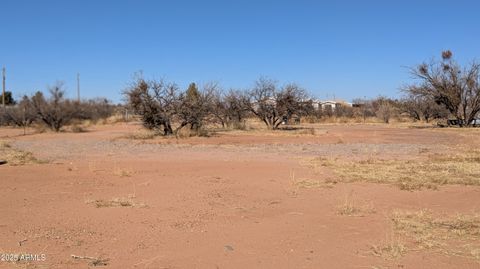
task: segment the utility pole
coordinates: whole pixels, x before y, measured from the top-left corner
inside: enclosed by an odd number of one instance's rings
[[[80,75],[81,74],[77,73],[77,101],[80,102]]]
[[[2,104],[4,109],[6,108],[5,103],[5,95],[6,89],[5,85],[6,77],[6,71],[5,67],[3,67],[2,72],[2,78],[3,76],[2,85],[2,90],[3,88],[2,95]]]
[[[366,96],[364,96],[363,103],[363,120],[365,124],[366,120],[366,118],[367,106],[366,108],[367,103]]]

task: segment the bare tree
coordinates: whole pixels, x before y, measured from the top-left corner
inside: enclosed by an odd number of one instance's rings
[[[238,90],[229,90],[226,94],[221,91],[216,91],[213,98],[212,114],[213,114],[217,122],[218,122],[224,127],[242,128],[242,122],[249,114],[249,101],[248,97],[245,93]]]
[[[480,89],[479,85],[480,65],[474,62],[466,67],[460,66],[452,57],[452,51],[444,51],[442,54],[442,61],[438,62],[424,63],[411,69],[412,74],[421,82],[406,88],[411,95],[431,98],[438,104],[442,105],[459,121],[461,126],[469,126],[476,117],[480,110]]]
[[[282,119],[282,115],[280,115],[276,108],[277,87],[276,83],[272,80],[262,77],[255,82],[255,86],[253,88],[249,93],[249,97],[250,111],[266,124],[268,128],[274,129],[281,123]]]
[[[153,130],[157,130],[163,127],[163,134],[168,135],[173,134],[172,121],[175,115],[180,100],[180,96],[178,86],[173,83],[168,83],[162,80],[160,81],[147,81],[140,77],[138,77],[127,90],[124,91],[124,94],[130,107],[138,114],[142,117],[142,121],[145,127]]]
[[[65,125],[69,124],[71,120],[75,118],[77,114],[78,110],[75,104],[69,100],[65,99],[65,92],[66,91],[62,90],[63,84],[59,82],[54,86],[49,88],[50,98],[45,98],[42,92],[37,92],[31,99],[31,105],[34,112],[41,121],[45,123],[48,127],[57,132]]]
[[[372,105],[374,109],[375,113],[375,115],[385,123],[389,123],[392,116],[394,116],[396,112],[396,103],[395,101],[385,97],[381,96],[372,101]]]
[[[214,101],[215,95],[217,91],[217,85],[213,83],[205,85],[201,91],[197,87],[195,83],[191,83],[186,92],[180,95],[178,106],[176,108],[176,118],[179,122],[179,126],[176,128],[175,132],[188,125],[189,125],[191,130],[197,131],[204,126],[206,120],[210,117]]]
[[[276,83],[272,80],[265,78],[260,78],[255,83],[255,85],[249,93],[250,101],[249,100],[250,111],[266,124],[268,128],[277,129],[284,120],[284,117],[288,119],[294,116],[298,116],[299,117],[313,112],[314,109],[306,91],[294,84],[288,84],[278,91]]]
[[[249,106],[249,98],[247,94],[238,90],[231,90],[224,96],[224,103],[226,107],[227,117],[230,125],[236,128],[244,127],[241,122],[250,115]]]
[[[277,96],[276,101],[277,109],[282,116],[288,121],[295,116],[299,120],[300,117],[313,114],[314,110],[312,101],[310,97],[305,90],[301,88],[297,85],[293,83],[284,86],[281,90]]]
[[[430,97],[426,96],[422,96],[409,94],[400,101],[400,107],[401,111],[406,113],[412,118],[419,121],[424,120],[428,123],[431,119],[435,119],[446,118],[448,115],[448,111],[442,106],[438,104]]]
[[[77,113],[76,118],[82,120],[91,120],[96,121],[100,119],[104,119],[109,117],[114,113],[115,107],[108,99],[102,98],[93,98],[95,99],[84,100],[86,101],[77,102],[76,105],[78,109]]]
[[[30,100],[28,96],[24,96],[21,101],[17,104],[13,106],[6,108],[5,113],[5,120],[8,124],[12,124],[19,127],[25,127],[31,124],[37,118],[37,114],[35,112],[33,108]]]

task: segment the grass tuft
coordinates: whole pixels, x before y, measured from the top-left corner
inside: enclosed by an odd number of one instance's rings
[[[351,193],[348,195],[346,195],[344,201],[337,208],[337,214],[345,216],[363,217],[367,214],[372,214],[377,212],[373,206],[374,205],[358,205],[355,201],[352,194]]]
[[[89,204],[94,204],[96,208],[120,207],[146,207],[146,205],[142,203],[137,203],[132,200],[134,199],[126,198],[114,198],[110,200],[96,199],[98,200],[87,200],[86,203]]]

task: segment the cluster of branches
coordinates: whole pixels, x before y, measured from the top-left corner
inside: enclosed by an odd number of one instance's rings
[[[56,85],[48,89],[49,95],[47,98],[41,91],[36,92],[33,96],[24,96],[20,101],[8,106],[0,112],[0,125],[11,125],[23,127],[27,126],[34,122],[45,124],[46,126],[55,131],[60,131],[62,127],[71,123],[75,120],[96,120],[111,116],[114,110],[114,106],[106,99],[94,99],[80,102],[67,99],[61,83],[57,83]]]
[[[423,63],[415,67],[411,68],[411,72],[418,82],[403,89],[407,94],[407,104],[410,108],[409,110],[416,119],[422,116],[427,120],[432,117],[446,117],[450,116],[454,118],[459,122],[460,126],[469,126],[473,124],[480,111],[480,64],[474,62],[466,66],[462,66],[452,58],[453,55],[451,51],[444,51],[442,54],[442,60],[428,63]]]
[[[425,96],[410,94],[408,94],[400,100],[399,106],[400,112],[405,113],[411,118],[416,121],[422,121],[429,122],[434,119],[447,119],[449,114],[448,110],[442,105],[437,103],[433,98]]]
[[[312,113],[313,107],[306,91],[294,84],[289,84],[279,88],[274,80],[263,78],[256,80],[254,88],[244,91],[236,90],[222,91],[217,84],[207,84],[200,89],[193,82],[186,91],[182,91],[175,83],[169,83],[162,80],[146,80],[140,77],[135,79],[131,86],[124,91],[129,106],[140,116],[145,127],[163,132],[163,135],[175,134],[184,127],[197,131],[207,123],[218,123],[225,127],[241,128],[246,117],[255,116],[265,123],[268,128],[276,129],[284,122],[293,117],[299,117]],[[175,124],[176,128],[171,127]]]

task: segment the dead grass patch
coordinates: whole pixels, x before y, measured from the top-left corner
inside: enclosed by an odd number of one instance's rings
[[[158,135],[154,132],[152,131],[140,131],[124,136],[123,138],[135,140],[148,140],[153,139]]]
[[[374,204],[361,204],[355,201],[355,200],[352,193],[346,195],[343,201],[340,205],[337,206],[337,214],[345,216],[362,217],[368,214],[372,214],[377,212],[376,211],[373,205]]]
[[[31,152],[28,152],[20,150],[15,148],[9,143],[5,141],[0,141],[0,159],[3,160],[7,161],[7,164],[14,166],[21,165],[23,165],[31,163],[43,163],[43,162],[35,158]]]
[[[317,180],[307,179],[300,179],[292,184],[298,188],[310,189],[317,188],[334,188],[332,187],[336,184],[334,182],[328,181]]]
[[[427,210],[421,210],[419,211],[396,211],[392,214],[391,219],[395,232],[411,239],[415,245],[417,249],[422,250],[426,249],[440,252],[447,255],[469,257],[480,261],[480,215],[476,214],[472,215],[459,214],[455,215],[436,215]]]
[[[295,176],[295,172],[291,170],[290,175],[290,183],[294,190],[293,191],[294,194],[297,194],[298,190],[301,189],[307,189],[326,188],[333,188],[336,183],[335,181],[325,180],[316,180],[305,178],[301,178],[297,179]]]
[[[94,204],[96,208],[120,207],[146,207],[146,205],[142,203],[136,203],[133,199],[129,198],[112,198],[114,199],[106,200],[101,199],[93,200],[87,200],[86,203],[89,204]]]
[[[72,125],[70,129],[71,129],[71,132],[76,133],[84,133],[89,131],[84,127],[84,126],[76,124],[75,124],[73,125]]]
[[[127,169],[116,167],[114,167],[113,172],[113,173],[115,176],[124,177],[130,177],[135,173],[132,171]]]
[[[338,159],[314,158],[308,165],[314,169],[316,169],[320,166],[331,168],[339,177],[342,182],[350,182],[361,181],[365,182],[395,184],[403,190],[416,190],[424,188],[431,189],[437,189],[439,185],[451,184],[480,186],[480,150],[474,150],[462,151],[457,149],[457,153],[440,155],[440,154],[429,155],[425,158],[420,158],[412,160],[387,160],[370,158],[370,159],[358,161],[350,161]]]
[[[407,249],[404,244],[403,244],[399,242],[391,242],[386,244],[380,245],[372,245],[371,248],[372,254],[375,256],[381,257],[385,259],[397,259],[403,256],[407,251]]]
[[[294,135],[305,136],[303,135],[311,136],[315,136],[316,134],[316,130],[313,128],[297,128],[299,129],[294,129],[292,133]]]

